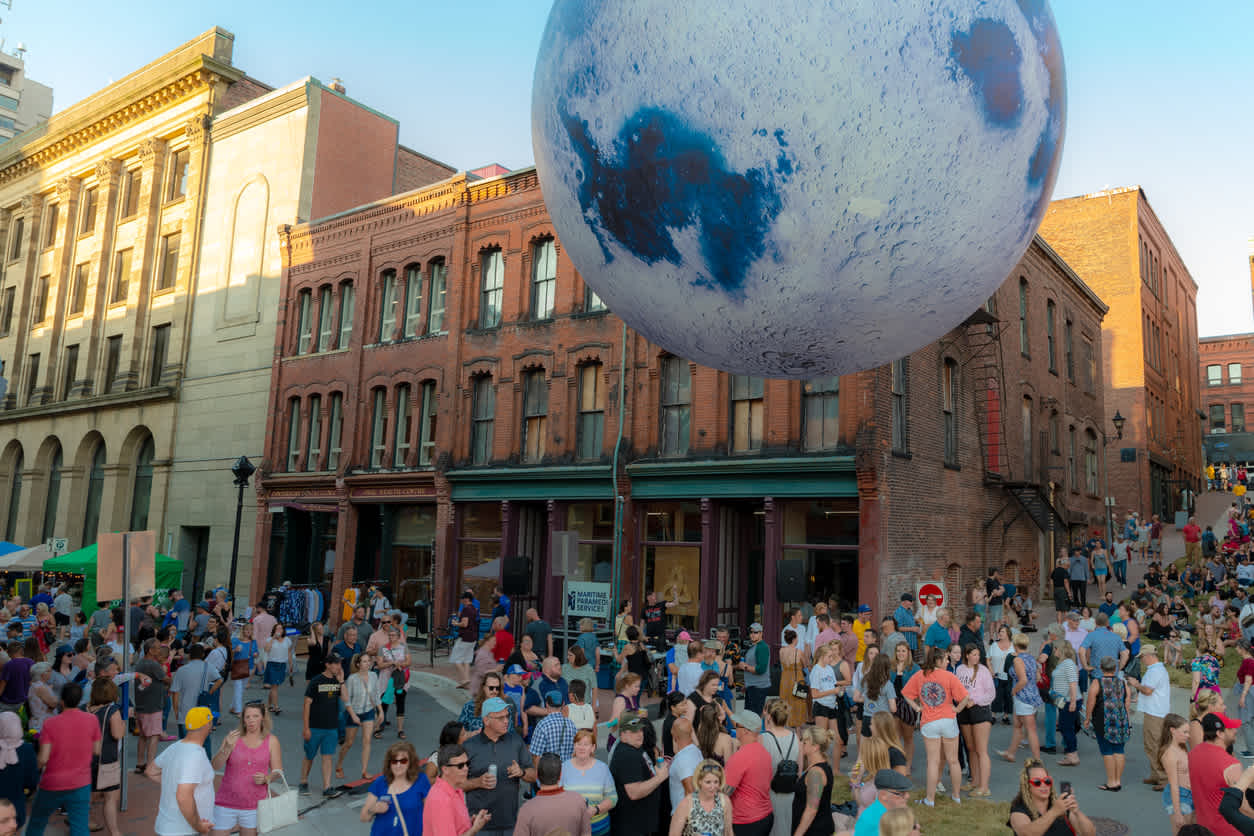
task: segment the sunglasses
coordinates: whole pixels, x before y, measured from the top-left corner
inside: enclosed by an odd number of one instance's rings
[[[485,690],[488,692],[497,692],[501,690],[499,686],[485,686]]]
[[[447,768],[453,768],[457,769],[464,768],[468,768],[468,760],[457,762],[449,762],[443,765]]]
[[[708,764],[701,768],[702,773],[720,772],[722,771],[720,767],[716,765],[712,764]]]
[[[398,757],[390,760],[390,764],[407,764],[410,762],[408,757]]]
[[[1053,785],[1053,781],[1052,778],[1046,777],[1047,778],[1029,779],[1029,783],[1033,786],[1038,787],[1049,787]]]

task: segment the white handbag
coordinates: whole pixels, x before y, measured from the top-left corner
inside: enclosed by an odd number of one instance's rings
[[[299,793],[291,789],[282,771],[277,774],[283,781],[286,790],[277,795],[273,794],[270,785],[267,783],[267,797],[259,801],[257,809],[258,819],[258,832],[267,833],[298,822]]]

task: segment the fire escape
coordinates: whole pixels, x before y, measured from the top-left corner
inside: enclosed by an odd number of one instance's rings
[[[1067,520],[1056,503],[1050,501],[1048,480],[1041,477],[1044,467],[1037,472],[1025,472],[1016,480],[1007,450],[1005,383],[1001,336],[1005,327],[993,313],[982,307],[964,321],[961,327],[965,333],[966,355],[963,365],[966,377],[970,381],[983,464],[985,485],[1000,488],[1009,498],[998,514],[984,524],[985,530],[1013,509],[1014,513],[1003,521],[1003,536],[1020,516],[1026,514],[1041,532],[1067,532]]]

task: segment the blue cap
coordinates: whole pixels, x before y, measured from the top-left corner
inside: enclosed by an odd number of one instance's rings
[[[484,701],[481,710],[481,716],[485,716],[494,713],[508,710],[509,704],[503,699],[497,697],[493,697]]]
[[[524,675],[526,672],[524,668],[517,664],[512,664],[505,672],[506,675]]]
[[[873,610],[869,605],[863,604],[858,607],[858,613],[870,612]]]

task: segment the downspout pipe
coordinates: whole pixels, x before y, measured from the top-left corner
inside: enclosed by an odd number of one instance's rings
[[[628,332],[625,320],[622,327],[618,403],[618,420],[617,437],[613,453],[611,476],[612,495],[615,505],[615,514],[612,565],[612,587],[610,625],[613,628],[613,621],[620,600],[622,555],[622,544],[623,514],[624,498],[618,493],[617,475],[620,452],[624,434],[625,381]]]

